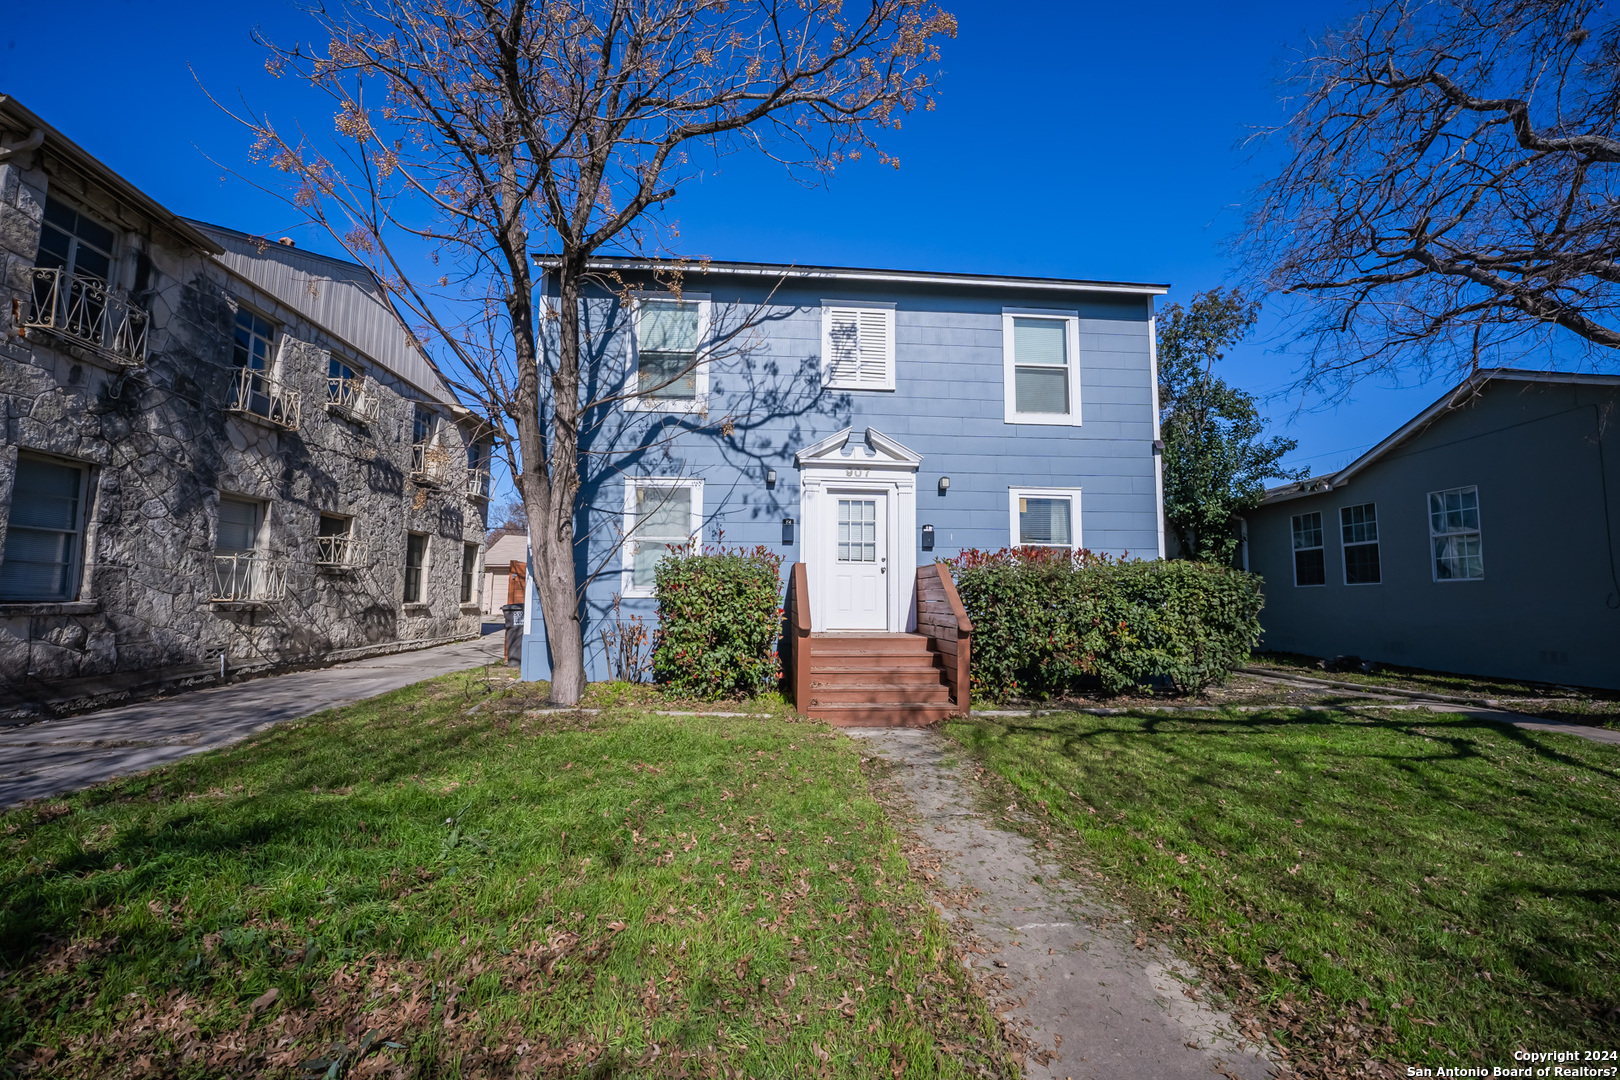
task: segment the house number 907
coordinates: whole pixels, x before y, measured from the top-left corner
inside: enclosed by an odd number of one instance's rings
[[[846,477],[868,477],[870,474],[870,468],[850,467],[845,470]]]

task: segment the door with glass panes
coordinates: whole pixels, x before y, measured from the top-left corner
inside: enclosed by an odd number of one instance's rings
[[[887,549],[887,499],[885,493],[833,493],[831,497],[836,520],[834,542],[831,546],[831,567],[827,630],[888,630]]]

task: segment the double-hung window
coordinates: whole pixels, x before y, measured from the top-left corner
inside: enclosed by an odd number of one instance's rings
[[[20,454],[17,464],[8,514],[4,552],[0,559],[0,601],[71,601],[77,597],[81,562],[88,474],[83,466]]]
[[[475,598],[475,584],[479,545],[475,543],[465,543],[461,571],[460,604],[471,604]]]
[[[623,579],[621,593],[626,596],[653,596],[656,566],[670,549],[694,543],[701,530],[702,512],[702,481],[671,478],[632,478],[627,480],[624,517]]]
[[[1476,486],[1467,486],[1429,493],[1428,498],[1434,581],[1476,580],[1484,578],[1478,492]]]
[[[1004,418],[1007,423],[1074,425],[1080,424],[1080,385],[1078,359],[1078,316],[1069,313],[1014,309],[1005,309],[1003,315],[1004,385]]]
[[[1325,562],[1322,517],[1320,511],[1292,516],[1292,540],[1294,559],[1295,586],[1325,586]]]
[[[708,362],[702,348],[709,329],[710,303],[707,298],[688,295],[681,298],[651,297],[637,301],[634,318],[634,396],[626,400],[629,408],[656,411],[700,411],[705,407],[708,390]]]
[[[822,316],[823,382],[828,388],[856,390],[893,390],[895,386],[895,311],[894,306],[823,300]]]
[[[1081,489],[1067,488],[1042,489],[1028,488],[1013,488],[1009,490],[1010,540],[1012,546],[1047,547],[1074,550],[1080,546],[1079,510]]]
[[[404,592],[403,599],[406,604],[419,604],[423,602],[423,582],[427,561],[428,535],[414,532],[407,534]]]
[[[1340,510],[1341,526],[1341,541],[1346,585],[1377,584],[1381,582],[1381,573],[1375,503],[1343,507]]]

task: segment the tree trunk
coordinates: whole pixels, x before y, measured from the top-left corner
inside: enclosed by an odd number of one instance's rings
[[[563,706],[577,705],[582,698],[586,684],[583,650],[583,637],[578,598],[574,576],[571,522],[567,532],[567,542],[561,551],[556,550],[556,534],[551,522],[547,522],[545,541],[534,545],[536,567],[534,576],[535,590],[540,603],[551,660],[552,671],[549,704]]]

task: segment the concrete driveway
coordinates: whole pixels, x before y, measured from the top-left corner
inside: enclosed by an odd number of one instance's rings
[[[379,695],[431,677],[501,662],[502,633],[498,631],[473,641],[359,660],[319,669],[262,678],[84,715],[0,730],[0,806],[74,790],[113,778],[131,775],[243,739],[274,724]]]

